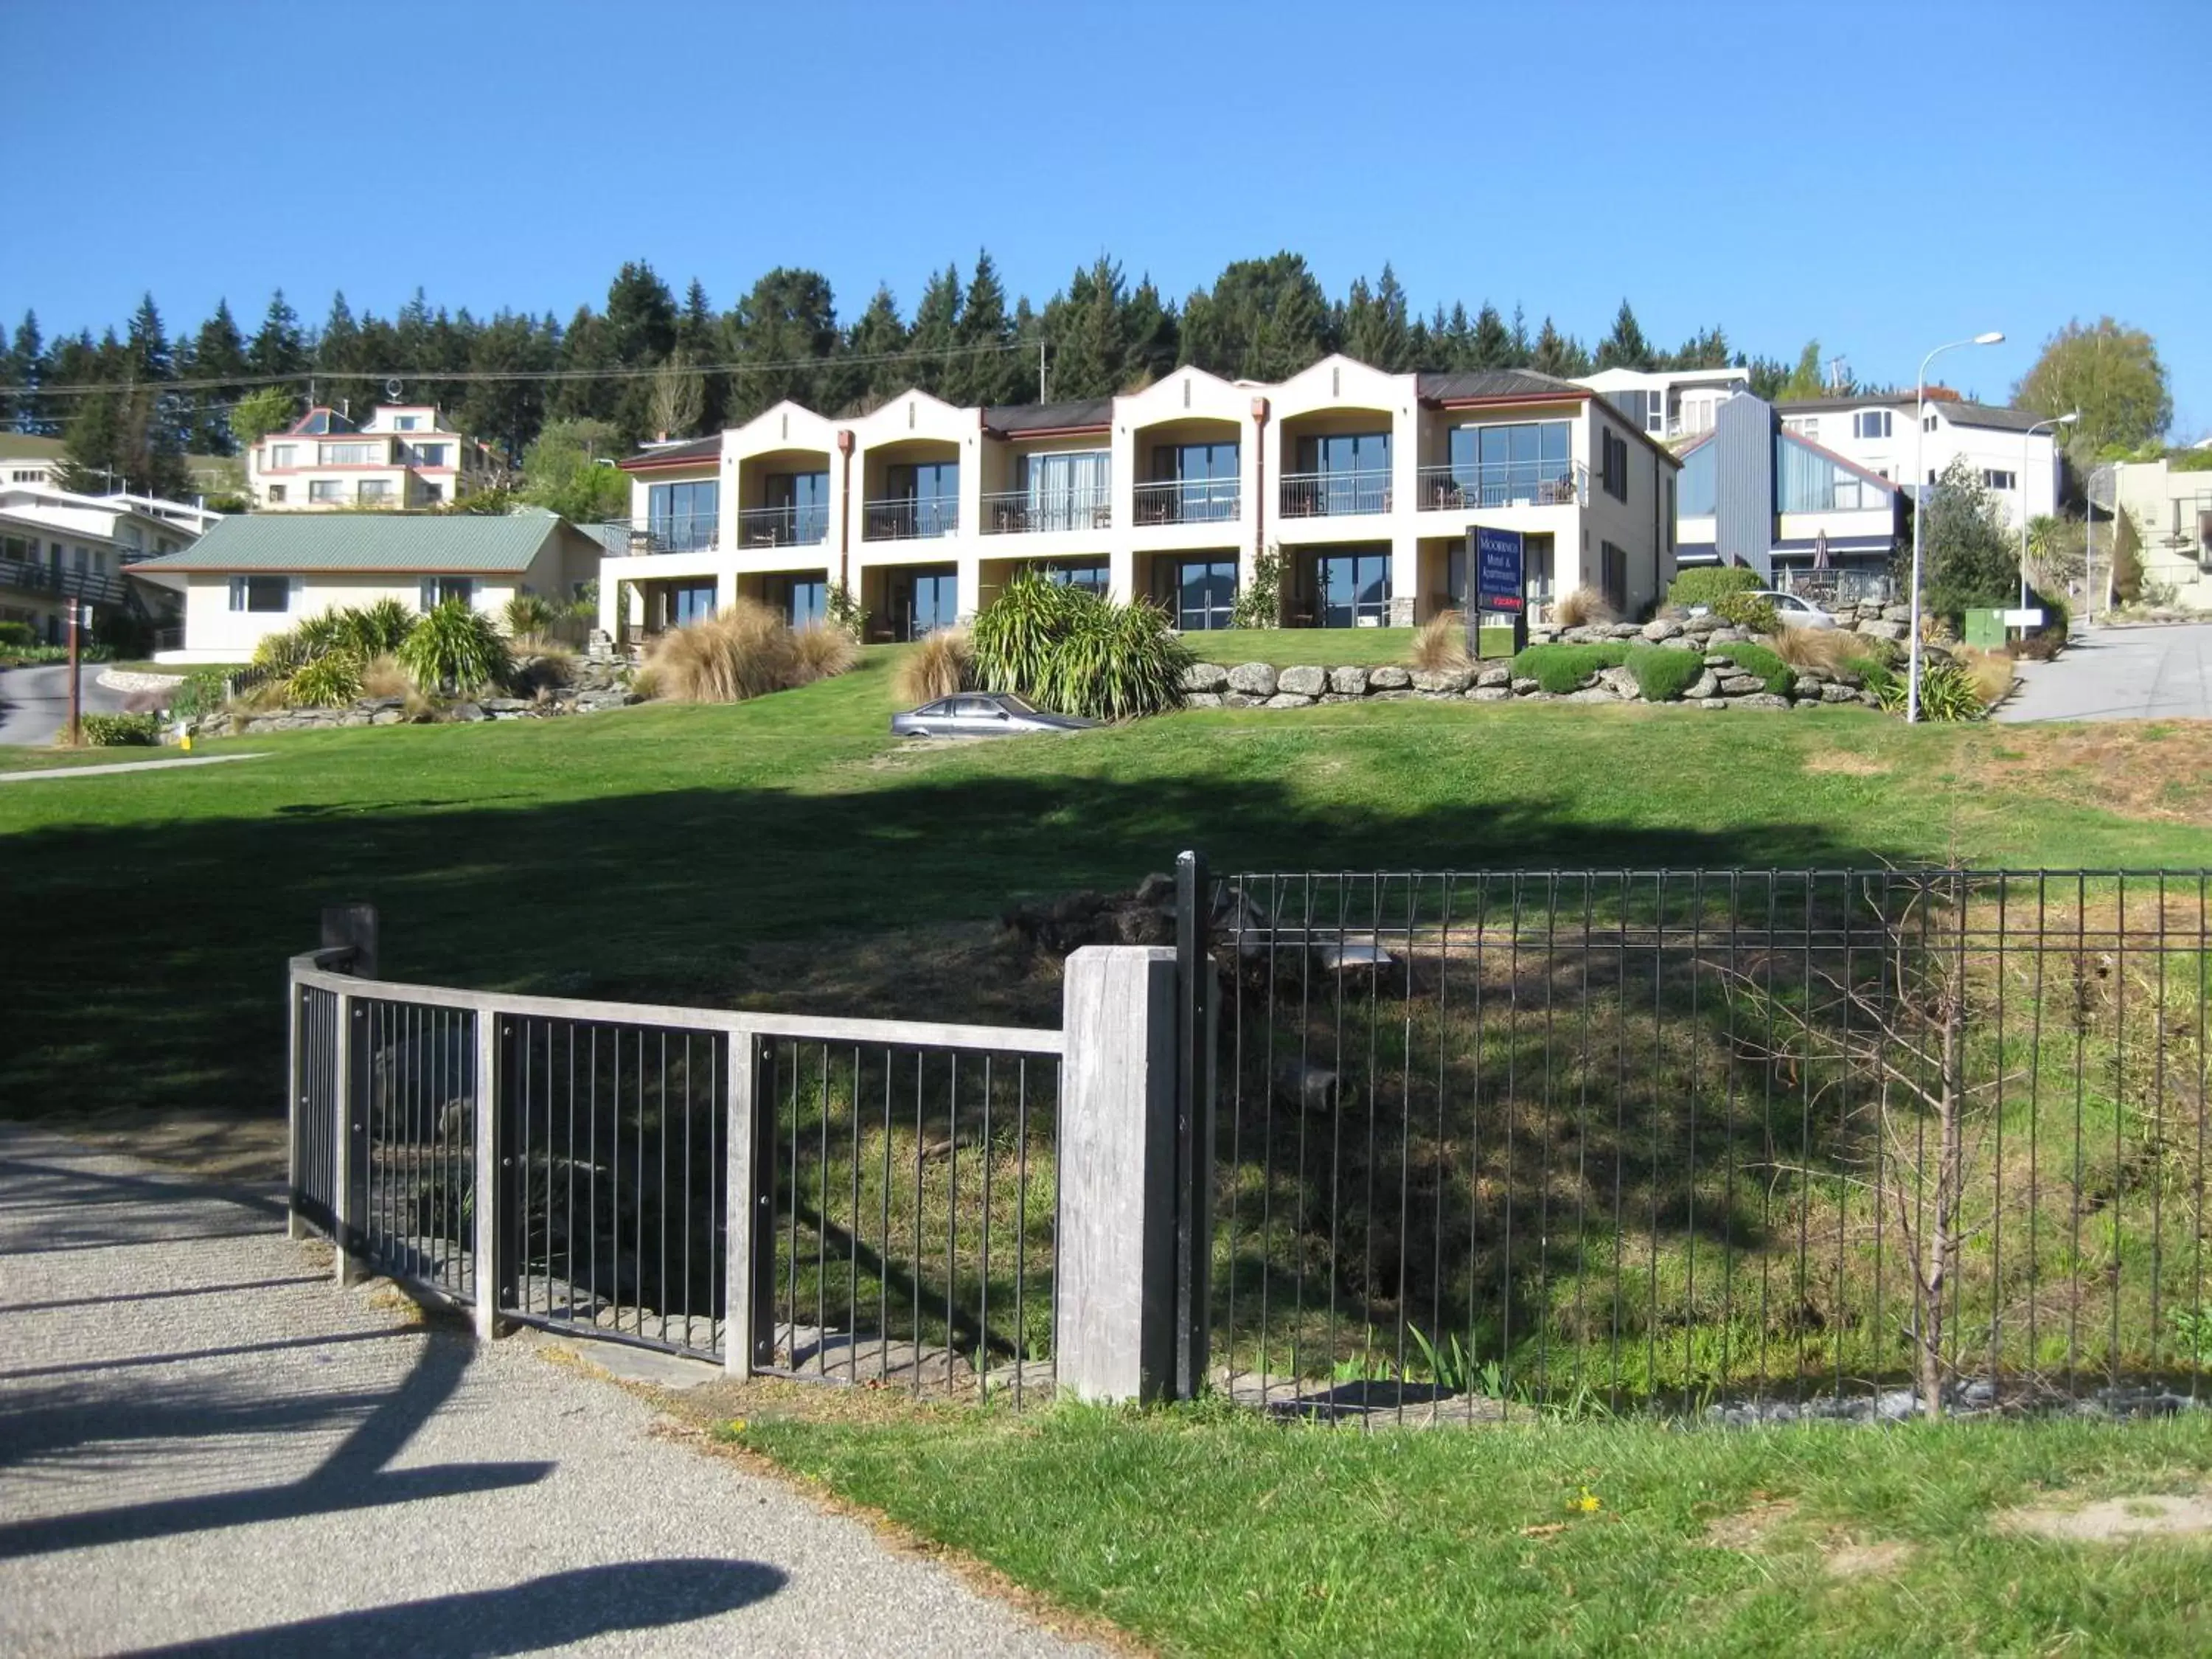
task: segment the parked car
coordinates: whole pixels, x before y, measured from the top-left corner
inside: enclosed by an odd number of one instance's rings
[[[1834,629],[1838,624],[1836,617],[1798,595],[1775,590],[1759,590],[1753,592],[1747,597],[1771,604],[1776,612],[1778,619],[1783,625],[1822,629]]]
[[[1067,731],[1093,727],[1100,723],[1089,719],[1042,711],[1015,693],[967,692],[926,703],[912,710],[893,714],[890,726],[894,735],[913,737],[996,737],[1048,731]]]

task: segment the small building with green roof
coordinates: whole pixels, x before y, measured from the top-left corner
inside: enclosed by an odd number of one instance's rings
[[[159,653],[160,660],[181,664],[240,662],[249,659],[263,639],[330,609],[392,599],[421,611],[455,598],[497,619],[516,593],[533,593],[562,605],[580,598],[598,575],[603,545],[550,512],[530,508],[503,515],[396,514],[250,514],[225,518],[186,550],[127,566],[127,575],[179,595],[184,622],[182,646]]]

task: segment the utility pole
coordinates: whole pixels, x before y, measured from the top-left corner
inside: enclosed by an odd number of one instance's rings
[[[1041,339],[1038,343],[1038,403],[1042,404],[1048,401],[1047,386],[1046,343]]]
[[[69,602],[68,672],[69,690],[69,744],[73,749],[82,744],[80,666],[80,619],[83,606],[77,598],[71,596]]]

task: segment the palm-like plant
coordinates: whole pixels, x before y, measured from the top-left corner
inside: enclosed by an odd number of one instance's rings
[[[396,655],[419,687],[472,693],[501,683],[511,670],[512,660],[507,644],[491,618],[474,611],[465,600],[453,599],[441,603],[416,620]]]

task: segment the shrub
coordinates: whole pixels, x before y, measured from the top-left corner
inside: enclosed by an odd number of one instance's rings
[[[824,613],[827,623],[856,641],[863,637],[869,612],[860,605],[848,586],[841,580],[830,583],[825,599]],[[596,611],[596,597],[594,593],[594,615]]]
[[[465,694],[501,683],[512,665],[508,646],[490,618],[474,611],[464,599],[442,602],[417,620],[398,651],[398,659],[419,688],[450,689]]]
[[[318,653],[303,625],[264,635],[255,648],[252,660],[254,666],[270,670],[279,674],[287,674],[302,665]]]
[[[1621,665],[1627,659],[1628,648],[1624,641],[1594,644],[1553,644],[1529,646],[1513,658],[1510,670],[1515,678],[1535,678],[1542,690],[1559,695],[1578,690],[1586,678],[1601,669]]]
[[[26,648],[32,647],[39,642],[34,631],[29,623],[17,621],[0,621],[0,649]]]
[[[419,618],[400,600],[387,596],[366,606],[345,609],[338,612],[344,646],[364,663],[398,651]]]
[[[405,696],[415,690],[412,681],[391,653],[383,653],[370,659],[362,667],[360,677],[362,696],[374,697]]]
[[[203,667],[190,672],[171,695],[169,711],[176,718],[189,719],[216,711],[225,702],[228,675],[221,669]]]
[[[351,704],[362,695],[362,661],[349,650],[329,651],[301,665],[289,677],[284,688],[284,701],[296,707],[337,708]]]
[[[93,746],[152,746],[159,741],[159,716],[150,713],[138,714],[95,714],[82,716],[81,727],[85,744]]]
[[[1276,547],[1267,546],[1255,556],[1250,579],[1241,586],[1232,607],[1231,627],[1246,629],[1274,629],[1281,626],[1281,556]]]
[[[1705,672],[1701,651],[1644,645],[1630,648],[1626,664],[1635,675],[1641,696],[1651,703],[1677,701]]]
[[[974,684],[974,653],[967,630],[946,628],[927,635],[902,657],[894,673],[893,684],[896,696],[904,702],[921,703],[955,694]]]
[[[1757,635],[1773,635],[1781,626],[1775,608],[1770,601],[1753,598],[1745,592],[1723,595],[1712,606],[1713,614],[1729,624]]]
[[[1920,681],[1920,717],[1933,723],[1980,720],[1987,712],[1969,672],[1944,652],[1923,650]],[[1883,708],[1901,714],[1907,706],[1908,674],[1890,676],[1887,684],[1877,688]]]
[[[1865,654],[1865,647],[1871,641],[1844,629],[1780,626],[1766,642],[1780,660],[1795,667],[1833,671],[1846,665],[1853,658]]]
[[[2015,664],[2008,654],[1966,648],[1962,653],[1960,664],[1972,684],[1975,695],[1985,709],[1995,707],[2010,690],[2015,677]]]
[[[1698,605],[1715,610],[1721,600],[1728,596],[1755,591],[1763,585],[1759,574],[1750,569],[1735,566],[1699,567],[1680,571],[1668,591],[1667,605],[1686,610]]]
[[[1075,625],[1055,653],[1048,678],[1036,690],[1039,699],[1060,712],[1097,719],[1119,720],[1139,718],[1182,707],[1183,675],[1195,659],[1162,610],[1146,599],[1122,604],[1086,596],[1075,611]]]
[[[828,624],[799,629],[794,636],[802,684],[835,677],[848,672],[859,660],[859,648],[854,635],[841,627]]]
[[[1058,652],[1078,623],[1078,607],[1097,603],[1094,597],[1067,586],[1054,584],[1033,570],[1020,571],[975,618],[970,633],[976,678],[988,690],[1037,695],[1052,676]]]
[[[1564,628],[1614,623],[1618,620],[1618,614],[1599,590],[1583,585],[1570,591],[1557,601],[1553,609],[1553,620]]]
[[[1731,658],[1741,672],[1757,675],[1763,679],[1765,691],[1786,697],[1795,690],[1796,678],[1795,672],[1773,648],[1753,641],[1725,644],[1716,648]]]
[[[1412,664],[1419,670],[1449,671],[1467,667],[1468,661],[1466,647],[1466,621],[1463,614],[1456,611],[1444,611],[1415,629],[1412,648]]]
[[[795,635],[781,615],[757,601],[742,599],[717,615],[664,634],[654,642],[646,659],[656,695],[666,700],[690,702],[733,702],[791,688],[801,682],[799,652]]]
[[[509,597],[502,608],[502,618],[508,634],[515,637],[542,635],[550,631],[558,618],[553,604],[541,595],[519,590]]]

